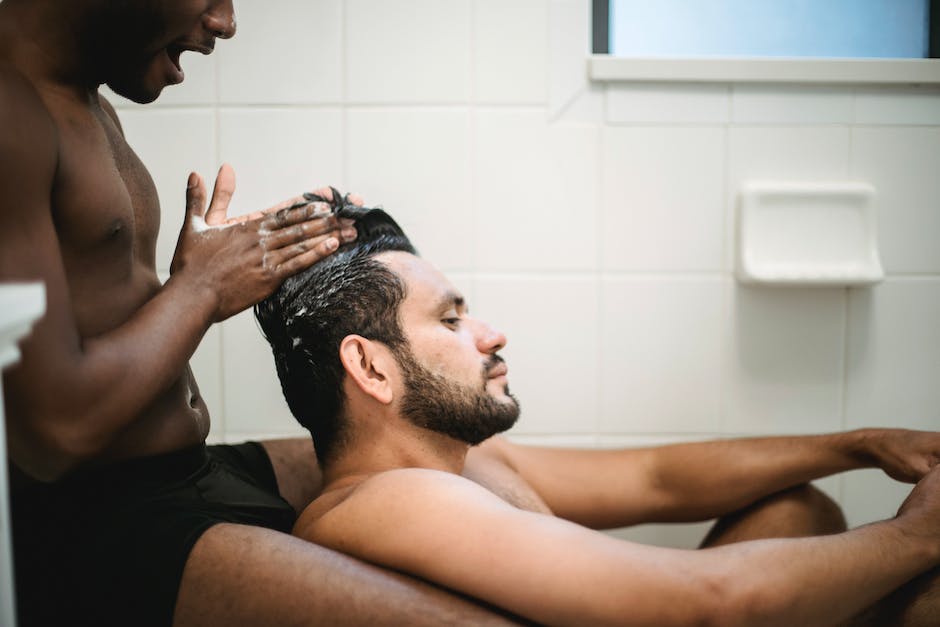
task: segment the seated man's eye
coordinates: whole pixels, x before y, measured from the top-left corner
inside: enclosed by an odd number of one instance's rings
[[[460,321],[459,317],[451,317],[442,319],[442,323],[448,326],[458,326]]]

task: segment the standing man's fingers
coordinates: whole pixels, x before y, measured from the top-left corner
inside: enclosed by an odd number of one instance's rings
[[[328,186],[312,190],[312,193],[323,198],[328,202],[333,201],[333,196],[332,189]]]
[[[292,208],[284,208],[274,213],[263,215],[260,221],[259,228],[271,232],[310,220],[321,220],[326,219],[330,229],[335,228],[336,224],[328,208],[320,203],[312,203]]]
[[[336,251],[340,243],[335,232],[330,234],[319,236],[281,248],[266,255],[266,262],[274,267],[280,280],[284,279],[305,269]]]
[[[187,219],[198,218],[203,218],[205,210],[206,200],[206,189],[202,178],[197,172],[191,172],[188,179],[186,194],[186,207]]]
[[[264,250],[274,250],[338,230],[338,225],[334,217],[328,217],[312,219],[274,230],[270,230],[269,234],[265,235],[263,242]]]
[[[227,163],[221,166],[216,179],[210,204],[207,212],[205,216],[206,223],[211,226],[221,225],[225,223],[229,205],[235,189],[235,174],[234,169]]]

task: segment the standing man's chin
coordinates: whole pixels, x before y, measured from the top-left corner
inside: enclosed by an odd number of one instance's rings
[[[164,86],[153,88],[143,85],[120,83],[122,82],[113,81],[106,84],[113,92],[122,97],[138,104],[148,104],[154,102],[162,93]]]

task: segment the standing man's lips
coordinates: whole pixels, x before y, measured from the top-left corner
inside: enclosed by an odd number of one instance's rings
[[[184,81],[184,72],[180,62],[180,58],[183,52],[190,51],[197,52],[204,55],[208,55],[212,53],[214,49],[214,40],[210,40],[205,44],[187,41],[177,41],[167,46],[164,50],[167,59],[172,67],[168,68],[169,74],[168,79],[171,84],[178,84]]]
[[[210,55],[214,50],[214,41],[210,40],[208,43],[202,44],[194,42],[182,41],[175,42],[172,46],[181,52],[186,51],[190,51],[197,52],[204,55]]]

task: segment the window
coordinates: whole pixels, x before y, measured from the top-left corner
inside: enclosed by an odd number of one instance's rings
[[[940,0],[656,0],[594,0],[594,53],[618,56],[641,57],[707,58],[711,57],[924,58],[940,56],[939,35]]]

